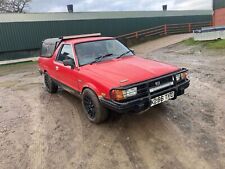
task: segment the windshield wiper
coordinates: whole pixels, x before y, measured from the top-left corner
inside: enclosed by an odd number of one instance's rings
[[[104,55],[97,57],[96,57],[94,61],[89,64],[91,64],[99,62],[101,62],[103,58],[109,57],[113,55],[112,53]]]
[[[116,58],[118,59],[124,56],[129,53],[134,53],[130,50],[128,51],[127,51]]]

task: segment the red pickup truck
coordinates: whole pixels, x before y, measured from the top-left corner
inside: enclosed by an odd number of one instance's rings
[[[146,59],[136,56],[134,52],[112,37],[103,37],[99,34],[90,34],[86,35],[81,35],[47,39],[42,43],[41,55],[38,60],[40,73],[44,75],[44,83],[49,93],[56,93],[59,87],[73,93],[82,99],[82,103],[84,111],[91,122],[100,123],[106,120],[110,110],[121,113],[139,113],[147,110],[156,105],[169,100],[175,100],[179,96],[183,94],[185,89],[189,87],[188,70],[184,68],[180,68],[153,60]]]

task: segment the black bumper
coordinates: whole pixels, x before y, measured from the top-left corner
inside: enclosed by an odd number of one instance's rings
[[[151,99],[156,97],[170,92],[173,91],[175,92],[175,98],[172,100],[174,100],[179,96],[184,94],[184,90],[189,87],[190,83],[190,80],[185,80],[187,81],[180,83],[182,84],[177,84],[177,85],[170,88],[154,94],[155,95],[150,95],[146,97],[141,98],[127,102],[123,103],[116,102],[111,100],[101,99],[100,101],[103,106],[111,110],[115,111],[119,113],[136,113],[148,110],[151,106]]]

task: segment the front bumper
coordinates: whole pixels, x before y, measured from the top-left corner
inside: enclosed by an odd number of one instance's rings
[[[189,87],[190,83],[190,80],[187,80],[170,88],[156,93],[154,95],[150,95],[146,97],[141,98],[123,103],[116,102],[112,100],[100,99],[101,104],[105,107],[111,110],[115,111],[119,113],[137,113],[148,110],[150,108],[151,104],[151,99],[156,97],[170,92],[173,91],[175,92],[175,98],[172,100],[174,100],[179,96],[184,94],[185,89]]]

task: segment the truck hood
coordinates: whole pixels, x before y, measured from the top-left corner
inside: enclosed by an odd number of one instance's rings
[[[178,67],[159,62],[157,61],[144,59],[136,56],[131,56],[133,57],[125,57],[118,59],[110,60],[101,62],[91,65],[87,65],[83,67],[82,66],[82,70],[86,72],[85,74],[90,76],[94,78],[98,78],[98,82],[99,81],[103,83],[106,83],[112,87],[126,86],[127,85],[136,83],[140,82],[154,78],[180,70],[179,69]]]

